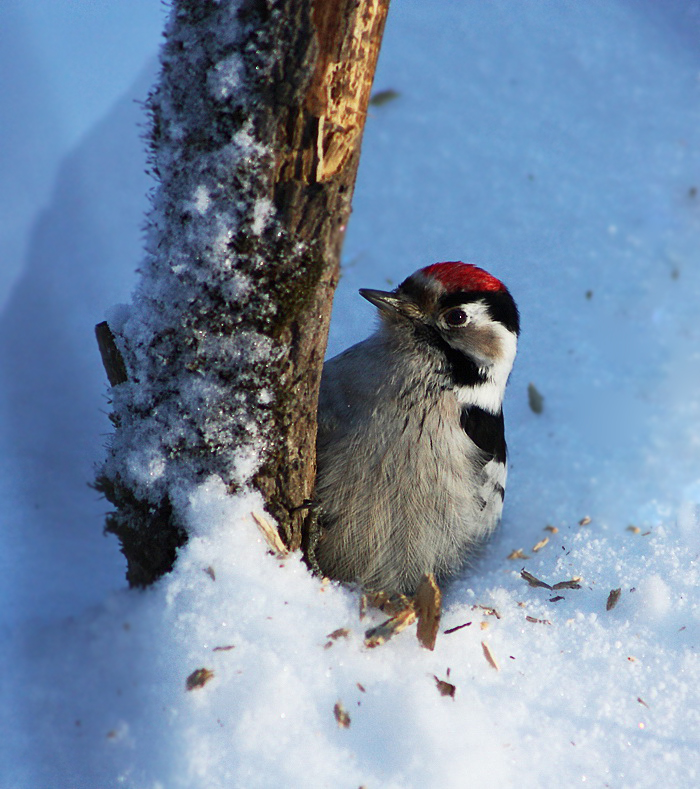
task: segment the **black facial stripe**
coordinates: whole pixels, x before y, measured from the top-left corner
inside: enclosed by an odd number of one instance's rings
[[[431,327],[421,323],[416,323],[414,329],[417,339],[427,343],[441,352],[447,364],[446,372],[452,386],[474,386],[485,382],[487,378],[473,360],[447,343],[437,331]]]
[[[463,429],[476,445],[489,456],[502,463],[506,463],[506,446],[503,414],[501,410],[496,416],[476,406],[464,406],[460,416],[460,422]]]
[[[488,292],[461,292],[444,295],[440,300],[440,307],[444,309],[474,302],[481,301],[486,305],[492,319],[499,322],[517,335],[520,329],[519,313],[515,302],[507,291]]]

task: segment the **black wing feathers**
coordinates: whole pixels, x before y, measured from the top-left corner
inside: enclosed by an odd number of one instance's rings
[[[502,410],[496,415],[476,406],[466,406],[462,409],[460,420],[463,429],[476,445],[489,456],[502,463],[506,462],[506,446],[503,415]]]

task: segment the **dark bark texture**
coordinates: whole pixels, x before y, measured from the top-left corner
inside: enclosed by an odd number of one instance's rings
[[[152,168],[159,182],[149,220],[147,257],[135,303],[148,320],[125,319],[97,332],[112,388],[115,432],[96,485],[115,506],[106,528],[119,536],[128,564],[127,577],[132,585],[146,585],[171,568],[178,548],[188,537],[171,492],[173,481],[188,475],[195,482],[217,473],[232,492],[251,481],[240,477],[230,459],[241,448],[257,446],[263,458],[252,479],[291,550],[301,545],[306,502],[314,495],[317,398],[341,247],[349,214],[367,108],[389,0],[245,0],[241,1],[175,0],[166,32],[161,79],[150,100]],[[141,428],[151,442],[162,425],[167,468],[152,485],[133,483],[126,458]],[[219,394],[195,407],[186,392],[188,379],[209,381]],[[206,211],[193,208],[193,184],[206,184]],[[218,350],[230,339],[243,338],[233,362]],[[269,345],[261,364],[259,351],[262,337]],[[260,220],[261,207],[268,207],[265,221]],[[247,353],[244,339],[255,337]],[[239,64],[233,81],[231,62]]]

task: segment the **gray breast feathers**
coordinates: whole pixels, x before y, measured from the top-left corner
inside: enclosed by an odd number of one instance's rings
[[[495,527],[501,514],[506,465],[476,445],[460,422],[462,407],[452,392],[442,389],[407,390],[402,381],[385,370],[357,370],[352,349],[331,362],[333,375],[324,378],[319,415],[317,498],[320,507],[323,530],[317,556],[321,569],[333,578],[360,583],[365,588],[412,593],[425,572],[443,576],[458,570],[471,550],[485,539]],[[376,392],[377,381],[384,391]]]

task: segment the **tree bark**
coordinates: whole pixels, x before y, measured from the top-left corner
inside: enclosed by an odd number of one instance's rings
[[[289,548],[300,547],[306,502],[314,495],[317,398],[341,247],[350,211],[365,118],[389,0],[227,0],[175,0],[166,32],[161,79],[150,100],[152,167],[160,183],[149,220],[147,257],[132,307],[113,316],[97,334],[113,391],[115,433],[96,484],[117,508],[108,516],[107,529],[120,537],[131,584],[146,585],[171,568],[178,548],[186,539],[176,491],[216,473],[232,493],[250,484],[260,491]]]

